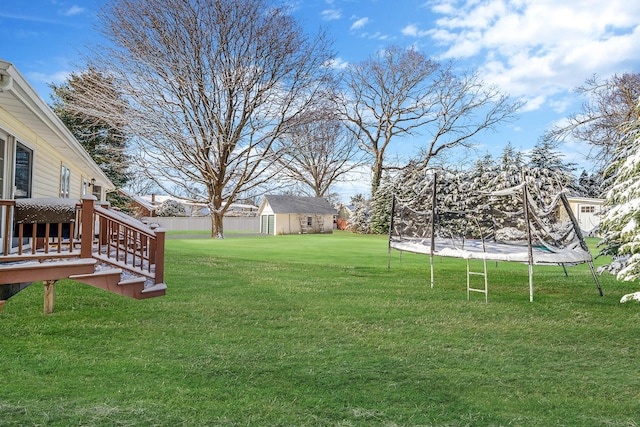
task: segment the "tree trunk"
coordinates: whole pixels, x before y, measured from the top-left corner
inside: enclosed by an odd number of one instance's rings
[[[223,224],[223,219],[224,213],[217,210],[212,210],[210,215],[211,219],[211,238],[224,239]]]
[[[381,182],[383,170],[383,166],[382,159],[378,159],[373,167],[372,165],[372,171],[373,173],[371,185],[372,190],[371,193],[371,197],[373,198]]]

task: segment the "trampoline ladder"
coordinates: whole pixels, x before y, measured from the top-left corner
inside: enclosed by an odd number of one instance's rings
[[[485,294],[485,303],[488,303],[488,286],[487,275],[486,260],[483,259],[483,271],[481,272],[475,271],[471,271],[470,266],[470,262],[468,258],[467,261],[467,300],[471,299],[470,298],[470,292],[477,292]],[[470,283],[472,279],[470,279],[472,275],[482,276],[484,279],[484,289],[472,288]]]

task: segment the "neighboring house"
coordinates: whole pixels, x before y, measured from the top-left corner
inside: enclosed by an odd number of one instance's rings
[[[584,197],[576,197],[568,196],[567,199],[582,231],[585,236],[597,236],[597,229],[601,221],[601,216],[605,200],[601,199]]]
[[[258,210],[261,226],[261,233],[270,235],[293,234],[322,233],[332,233],[336,210],[324,198],[288,196],[284,195],[265,195]]]
[[[348,224],[351,217],[355,212],[355,205],[345,205],[341,204],[338,209],[337,219],[336,221],[338,230],[348,230],[349,226]]]
[[[226,212],[225,215],[230,216],[256,216],[259,209],[259,207],[251,204],[233,203]]]
[[[155,216],[155,210],[159,205],[161,203],[156,202],[154,195],[151,200],[147,200],[147,198],[133,194],[123,189],[118,189],[117,191],[119,195],[124,196],[127,200],[127,207],[132,211],[134,216],[138,218],[147,217],[151,217]]]
[[[209,216],[209,209],[204,203],[194,203],[164,195],[142,195],[140,196],[132,194],[123,189],[119,189],[118,193],[128,198],[131,207],[136,213],[136,217],[156,217],[156,211],[166,200],[173,200],[181,204],[185,210],[185,216],[196,217],[205,216]],[[225,216],[255,216],[259,207],[253,205],[232,203],[225,213]]]
[[[31,283],[37,281],[46,281],[52,287],[56,280],[70,277],[75,280],[135,298],[145,298],[164,294],[166,287],[163,282],[164,232],[148,229],[141,223],[105,207],[96,207],[95,202],[104,200],[106,192],[114,190],[114,186],[62,122],[11,63],[0,60],[0,310],[6,300]],[[122,276],[123,270],[131,273],[125,280]]]

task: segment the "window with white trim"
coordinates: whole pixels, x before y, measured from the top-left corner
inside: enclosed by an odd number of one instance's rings
[[[71,172],[69,168],[64,165],[61,166],[60,183],[60,198],[70,198],[70,176]]]
[[[33,151],[22,144],[18,142],[16,145],[15,163],[14,198],[30,198],[32,194],[32,180],[33,158]]]

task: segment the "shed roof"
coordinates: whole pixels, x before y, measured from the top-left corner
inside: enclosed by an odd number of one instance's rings
[[[317,214],[321,215],[328,214],[335,215],[336,211],[329,203],[326,199],[319,197],[302,197],[282,195],[264,195],[265,199],[262,204],[268,203],[274,213],[303,214]]]

